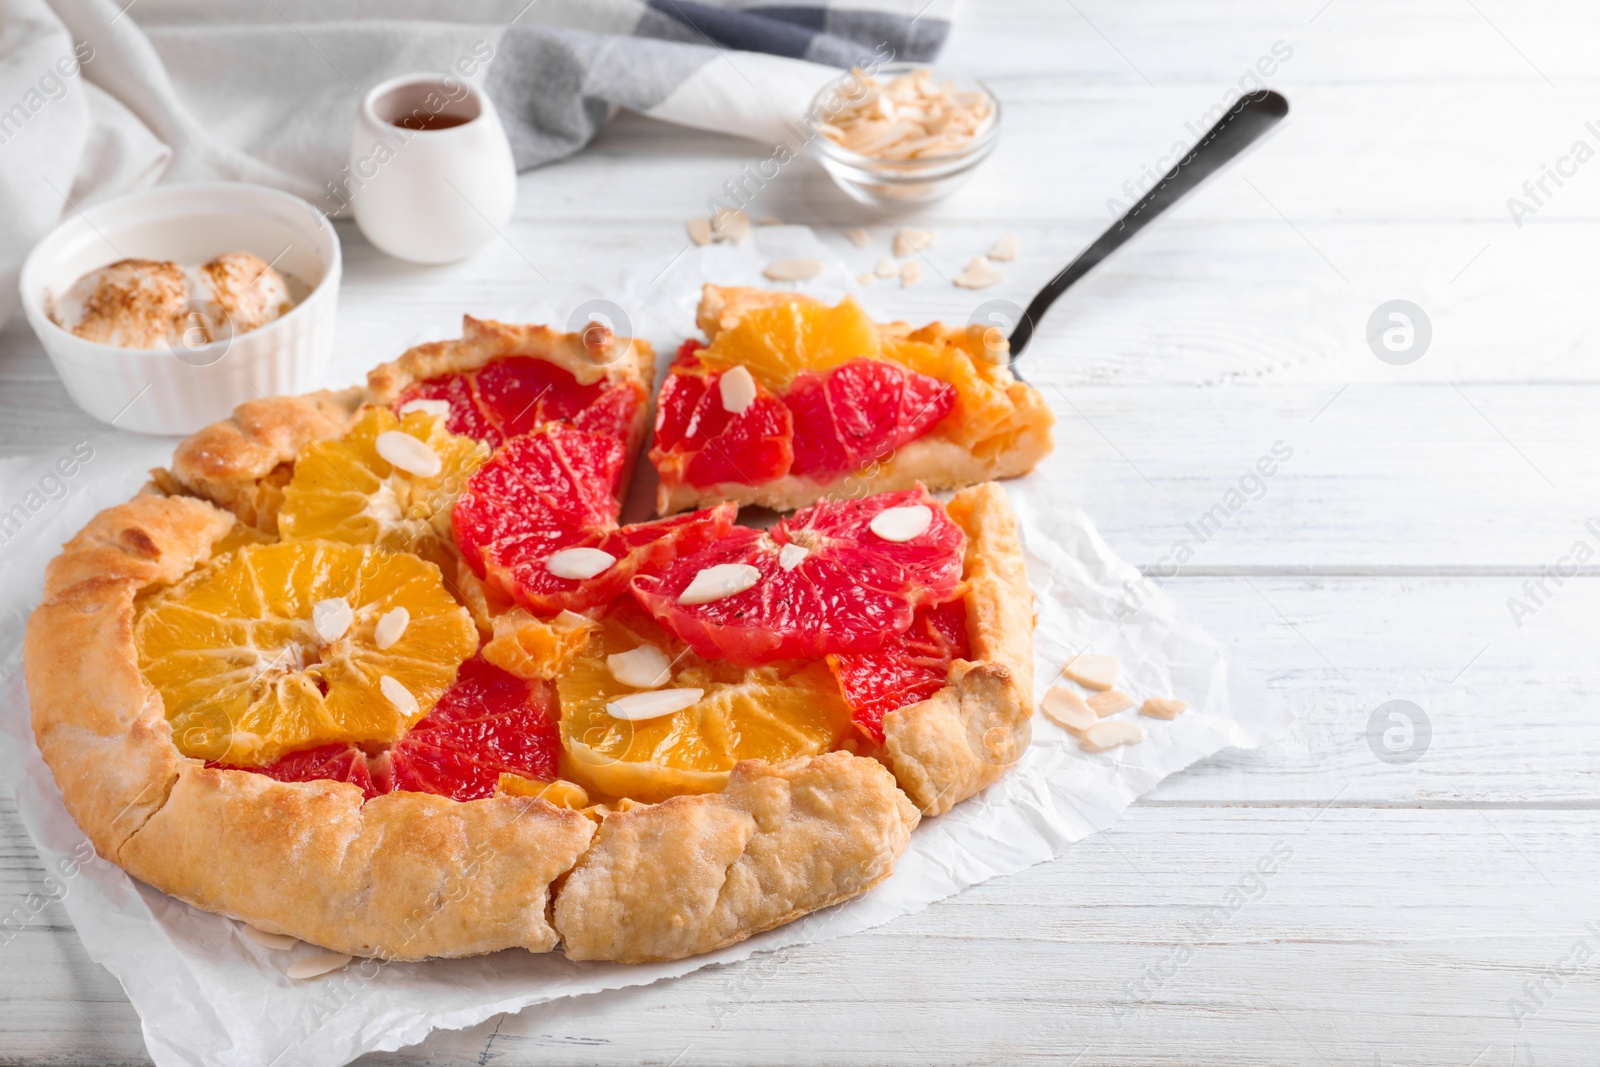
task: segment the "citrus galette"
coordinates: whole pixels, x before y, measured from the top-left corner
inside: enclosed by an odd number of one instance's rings
[[[467,319],[463,339],[422,346],[372,372],[364,389],[257,401],[188,439],[137,498],[98,514],[47,568],[45,598],[27,627],[26,670],[38,743],[72,813],[100,853],[155,887],[200,907],[342,952],[399,959],[560,948],[571,958],[644,962],[703,953],[861,893],[888,875],[916,825],[996,780],[1028,744],[1031,709],[1031,602],[1007,497],[993,482],[971,486],[943,504],[919,485],[815,503],[763,530],[737,524],[733,502],[640,524],[621,524],[619,503],[646,428],[650,347],[591,326],[582,336]]]
[[[914,330],[906,323],[875,324],[852,299],[831,308],[801,294],[706,285],[696,320],[709,341],[685,341],[660,388],[651,458],[659,471],[658,512],[664,514],[726,500],[784,510],[806,505],[826,495],[851,495],[907,488],[919,483],[938,491],[1026,473],[1052,449],[1052,414],[1039,392],[1011,374],[1007,342],[994,327],[953,329],[937,322]]]

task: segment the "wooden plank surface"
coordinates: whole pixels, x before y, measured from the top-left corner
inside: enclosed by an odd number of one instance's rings
[[[1591,889],[1600,873],[1596,629],[1600,568],[1552,584],[1519,621],[1508,605],[1583,540],[1598,548],[1600,370],[1591,311],[1599,276],[1600,164],[1587,164],[1518,227],[1505,203],[1600,122],[1593,59],[1600,19],[1582,0],[1516,6],[1507,0],[1141,0],[987,0],[964,9],[945,58],[993,84],[1008,109],[1001,151],[961,194],[913,221],[940,230],[923,286],[867,290],[873,312],[911,319],[962,318],[991,297],[1021,302],[1109,221],[1107,205],[1280,40],[1293,49],[1270,80],[1294,101],[1293,119],[1270,141],[1083,282],[1047,319],[1026,365],[1059,412],[1061,447],[1044,474],[1086,508],[1116,551],[1141,566],[1303,718],[1290,738],[1255,753],[1225,753],[1165,783],[1115,827],[1055,862],[988,884],[871,933],[644,988],[552,1004],[369,1060],[373,1063],[578,1063],[1581,1064],[1593,1062],[1600,1008],[1597,964],[1572,961],[1600,949]],[[337,381],[419,340],[450,334],[462,310],[508,314],[546,301],[539,272],[560,288],[668,264],[684,245],[682,224],[763,148],[623,116],[573,161],[523,176],[517,216],[503,240],[465,265],[422,269],[384,259],[347,226]],[[145,1062],[137,1021],[114,979],[88,960],[57,904],[0,946],[0,1063]],[[25,325],[0,329],[0,454],[56,448],[101,430],[67,400]],[[887,221],[837,195],[815,164],[800,160],[763,191],[752,211],[810,225],[851,264],[870,265],[892,233]],[[1367,316],[1395,296],[1420,303],[1435,329],[1430,351],[1407,368],[1382,363],[1364,342]],[[1405,766],[1379,759],[1368,732],[1374,710],[1396,698],[1422,706],[1433,728],[1425,756]],[[0,800],[0,912],[38,891],[44,877],[9,800]],[[974,295],[939,282],[1003,232],[1016,232],[1023,252],[1000,287]],[[1277,441],[1294,455],[1206,538],[1190,531]],[[839,230],[866,225],[878,245],[856,251]]]

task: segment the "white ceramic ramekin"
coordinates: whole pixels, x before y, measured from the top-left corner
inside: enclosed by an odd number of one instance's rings
[[[30,323],[75,402],[90,414],[121,429],[158,434],[185,434],[227,416],[237,404],[261,397],[304,392],[316,388],[332,354],[341,263],[340,241],[328,219],[303,200],[276,190],[243,182],[161,186],[120,197],[73,214],[34,248],[24,263],[20,281],[22,303]],[[126,258],[170,260],[191,268],[230,250],[253,253],[311,289],[288,314],[257,329],[208,344],[149,350],[122,348],[85,340],[58,326],[47,313],[52,297],[65,292],[84,273]]]

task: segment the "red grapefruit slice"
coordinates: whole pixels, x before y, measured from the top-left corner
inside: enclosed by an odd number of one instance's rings
[[[389,751],[391,789],[431,793],[466,802],[493,796],[501,772],[550,782],[558,776],[557,757],[560,750],[558,705],[550,683],[520,679],[476,656],[462,664],[456,681],[429,714]]]
[[[753,667],[780,659],[820,657],[832,653],[872,651],[910,626],[918,606],[952,599],[960,581],[966,537],[943,508],[921,487],[852,501],[824,501],[803,510],[765,532],[738,526],[700,552],[680,556],[663,566],[642,568],[631,585],[641,604],[700,655]],[[747,589],[705,603],[683,604],[679,599],[702,570],[721,564],[741,564],[756,568],[756,582]],[[885,510],[920,505],[930,508],[931,518],[925,530],[904,541],[889,541],[870,530],[872,521]],[[783,550],[792,545],[786,562]]]
[[[702,489],[721,483],[756,485],[788,474],[792,458],[793,420],[785,404],[757,382],[757,397],[740,414],[729,413],[722,404],[719,383],[722,374],[671,373],[660,390],[651,460],[668,484],[688,484]]]
[[[896,449],[925,434],[950,413],[956,397],[953,385],[884,360],[857,358],[823,375],[809,371],[798,374],[783,400],[792,413],[795,425],[792,472],[824,480],[887,459]]]
[[[224,769],[253,771],[283,782],[306,782],[324,779],[351,783],[360,787],[366,800],[382,792],[375,784],[363,752],[355,746],[347,743],[334,743],[287,754],[267,765],[260,767],[234,767],[213,763],[207,765]]]
[[[410,386],[395,402],[396,409],[413,399],[441,399],[450,403],[447,429],[499,448],[506,440],[553,422],[564,422],[580,429],[612,435],[626,442],[635,415],[646,399],[644,387],[636,382],[603,380],[583,386],[569,371],[549,361],[526,356],[513,356],[493,361],[477,371],[436,377]]]
[[[928,699],[946,685],[951,664],[969,655],[964,601],[958,599],[918,609],[910,627],[873,652],[830,655],[827,660],[852,710],[853,722],[868,736],[880,743],[884,742],[883,719],[888,712]]]

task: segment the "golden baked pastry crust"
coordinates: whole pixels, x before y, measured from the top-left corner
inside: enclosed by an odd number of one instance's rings
[[[687,485],[658,485],[657,510],[661,516],[726,501],[787,511],[802,507],[826,496],[853,497],[909,488],[921,482],[931,492],[957,489],[982,482],[1016,477],[1028,473],[1053,450],[1053,415],[1040,392],[1015,378],[1006,367],[990,369],[994,384],[1003,388],[1015,411],[1006,447],[991,454],[978,454],[954,441],[934,435],[924,436],[898,448],[887,459],[824,483],[804,475],[787,475],[755,485],[723,483],[703,488]],[[792,303],[820,307],[818,300],[800,293],[706,284],[698,310],[696,323],[710,341],[752,310]],[[937,323],[915,329],[905,322],[875,324],[883,337],[969,347],[970,341],[958,332]]]
[[[885,716],[886,744],[871,757],[840,750],[778,766],[741,762],[720,793],[677,797],[656,805],[622,805],[599,822],[539,799],[506,795],[464,803],[429,794],[394,792],[365,800],[356,785],[328,780],[294,783],[187,759],[175,748],[160,694],[139,674],[133,631],[140,600],[245,539],[264,511],[245,483],[277,470],[294,431],[332,436],[354,409],[332,393],[310,398],[275,398],[185,441],[172,475],[188,492],[201,483],[222,494],[217,504],[152,488],[97,515],[47,569],[45,599],[29,621],[24,656],[37,742],[70,810],[99,853],[155,887],[204,909],[350,954],[402,959],[472,955],[512,947],[545,952],[559,946],[572,959],[661,960],[708,952],[861,893],[888,876],[923,813],[936,815],[995,780],[1028,743],[1032,615],[1013,519],[1002,488],[988,483],[958,493],[949,509],[968,536],[966,602],[972,659],[952,666],[949,685],[931,699]],[[481,336],[473,349],[415,350],[375,373],[371,396],[393,399],[412,377],[447,373],[484,352]]]

